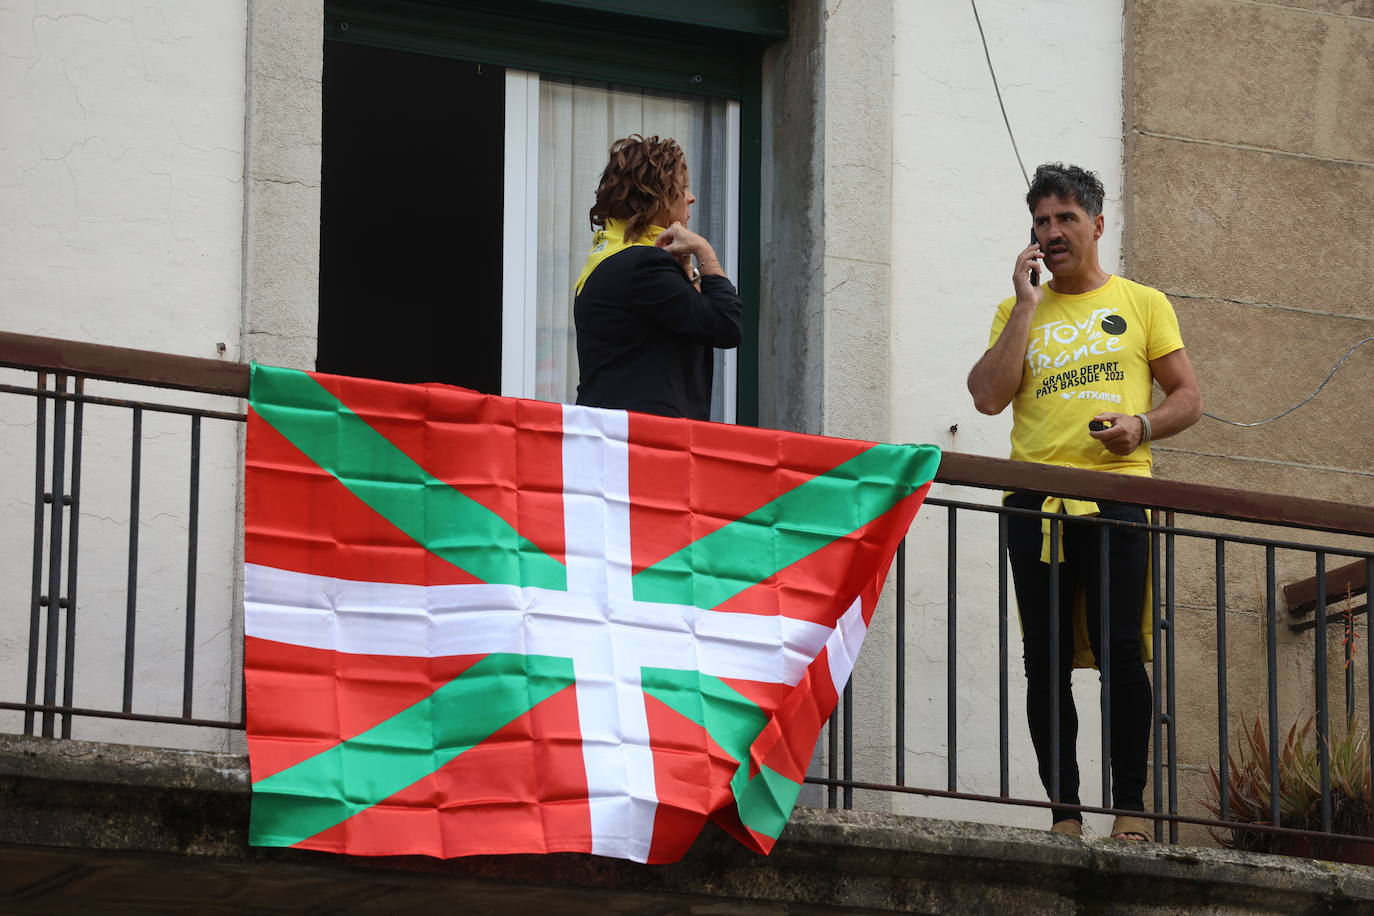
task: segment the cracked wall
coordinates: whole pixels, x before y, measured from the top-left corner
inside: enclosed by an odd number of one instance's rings
[[[0,9],[0,328],[10,331],[229,360],[241,359],[246,11],[243,6],[206,0],[122,2],[87,0],[2,0]],[[117,709],[121,704],[128,588],[130,421],[127,410],[90,405],[85,409],[79,514],[81,557],[75,592],[73,686],[74,705]],[[139,534],[141,557],[134,592],[138,616],[133,653],[135,712],[180,715],[185,635],[190,430],[187,417],[146,413]],[[233,662],[237,424],[206,422],[203,436],[193,675],[190,692],[193,715],[222,719],[237,703]],[[0,406],[0,521],[9,534],[32,531],[36,425],[33,399],[4,394]],[[0,654],[0,694],[7,700],[23,700],[30,629],[31,540],[23,533],[0,558]],[[72,728],[76,737],[213,748],[224,745],[223,734],[84,718]],[[86,393],[230,409],[222,400],[91,381]],[[32,387],[33,374],[3,371],[3,382]],[[6,730],[22,722],[18,713],[1,714]]]

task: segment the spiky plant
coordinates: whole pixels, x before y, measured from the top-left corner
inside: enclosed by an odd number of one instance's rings
[[[1321,830],[1320,763],[1316,740],[1312,739],[1313,722],[1311,718],[1301,727],[1291,726],[1278,752],[1279,797],[1279,826],[1307,830]],[[1343,734],[1328,743],[1334,828],[1340,834],[1371,835],[1371,776],[1368,732],[1352,725]],[[1270,745],[1257,716],[1252,727],[1242,729],[1237,749],[1228,755],[1227,820],[1272,826],[1270,763]],[[1211,830],[1214,839],[1223,847],[1265,852],[1285,852],[1284,837],[1268,832],[1233,828],[1228,834]],[[1222,780],[1214,766],[1210,770],[1212,793],[1202,804],[1215,817],[1221,818]],[[1320,846],[1312,846],[1312,853],[1320,854]]]

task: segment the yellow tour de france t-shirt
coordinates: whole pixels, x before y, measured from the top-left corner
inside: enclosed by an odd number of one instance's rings
[[[1054,465],[1150,476],[1152,459],[1148,443],[1125,456],[1114,455],[1089,435],[1088,423],[1095,415],[1108,411],[1131,415],[1147,412],[1152,406],[1152,377],[1148,362],[1184,347],[1172,303],[1158,290],[1112,275],[1104,285],[1090,292],[1073,295],[1060,294],[1047,287],[1032,320],[1020,386],[1012,402],[1014,413],[1011,458]],[[1016,297],[1000,302],[991,330],[988,347],[994,346],[1007,322]]]

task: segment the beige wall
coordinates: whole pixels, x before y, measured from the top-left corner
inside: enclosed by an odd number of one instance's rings
[[[1374,2],[1361,0],[1261,3],[1254,0],[1130,0],[1126,30],[1126,231],[1123,255],[1126,274],[1163,290],[1175,305],[1209,412],[1240,421],[1261,421],[1307,397],[1352,344],[1374,333]],[[1356,353],[1317,399],[1284,419],[1246,430],[1209,419],[1156,449],[1156,475],[1186,481],[1370,505],[1374,500],[1374,346],[1373,342]],[[1180,780],[1186,809],[1195,812],[1209,766],[1216,760],[1216,604],[1211,543],[1181,542],[1179,559],[1178,700]],[[1262,550],[1235,548],[1228,554],[1228,684],[1232,723],[1266,714]],[[1278,633],[1282,728],[1306,718],[1313,705],[1313,633],[1292,634],[1281,620]],[[1280,553],[1278,584],[1313,575],[1312,555]],[[1342,718],[1341,664],[1331,662],[1333,721]],[[1340,654],[1340,628],[1328,631],[1332,658]],[[1331,544],[1340,539],[1289,531],[1279,533]]]

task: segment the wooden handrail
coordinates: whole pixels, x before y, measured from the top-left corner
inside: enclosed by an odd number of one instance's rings
[[[14,333],[0,331],[0,366],[75,375],[91,378],[247,398],[250,374],[247,364]]]
[[[935,481],[942,483],[1008,490],[1024,490],[1096,500],[1105,500],[1173,510],[1187,514],[1276,524],[1306,529],[1374,536],[1374,508],[1330,501],[1103,472],[1043,465],[974,455],[945,452]]]
[[[1326,571],[1324,605],[1334,605],[1344,598],[1366,594],[1368,590],[1367,567],[1365,560],[1358,561]],[[1316,609],[1318,593],[1316,577],[1312,576],[1283,586],[1282,593],[1286,609],[1292,616],[1300,616],[1312,613]]]
[[[1307,498],[1044,465],[946,451],[936,478],[939,483],[1005,490],[1025,490],[1169,509],[1187,514],[1275,524],[1300,528],[1374,537],[1374,508]],[[246,364],[12,333],[0,331],[0,366],[62,373],[100,379],[239,397],[247,397],[250,374]]]

